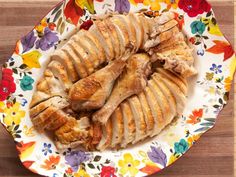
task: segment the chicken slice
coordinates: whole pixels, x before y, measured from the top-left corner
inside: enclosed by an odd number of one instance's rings
[[[50,98],[51,96],[51,95],[41,91],[37,91],[33,94],[29,107],[31,108],[44,101]]]
[[[56,78],[54,76],[52,72],[48,69],[46,69],[44,73],[44,77],[46,80],[48,84],[48,87],[50,91],[50,93],[53,93],[50,95],[60,95],[64,97],[67,97],[67,93],[65,91],[62,87],[60,81]]]
[[[123,148],[125,148],[127,145],[135,140],[136,129],[134,116],[130,107],[129,103],[127,101],[123,101],[125,102],[121,103],[121,107],[122,115],[124,123],[124,136],[122,141],[120,145]]]
[[[116,26],[112,23],[110,22],[109,18],[105,19],[104,18],[104,22],[108,30],[112,44],[113,44],[114,56],[115,59],[119,59],[123,56],[120,55],[122,54],[120,48],[120,41],[119,36],[117,32]]]
[[[169,102],[170,110],[170,111],[172,115],[173,116],[177,114],[177,105],[176,100],[174,96],[169,89],[161,79],[156,75],[152,75],[152,79],[155,83],[160,89],[165,96],[168,102]]]
[[[132,22],[134,27],[135,27],[136,41],[136,45],[137,43],[136,48],[139,49],[140,49],[144,41],[144,30],[142,26],[142,24],[138,18],[138,15],[133,13],[129,13],[127,16],[131,22]]]
[[[132,144],[134,144],[138,142],[146,137],[147,137],[146,130],[146,124],[141,104],[137,96],[135,95],[128,99],[129,104],[133,114],[135,120],[136,132],[134,141],[132,141]]]
[[[94,34],[89,31],[87,31],[87,33],[85,35],[89,41],[96,51],[98,59],[99,59],[99,64],[100,64],[104,63],[106,59],[105,52],[102,46],[102,45]]]
[[[77,81],[78,79],[79,81],[79,76],[76,70],[72,61],[71,60],[71,59],[67,53],[62,50],[58,50],[51,56],[51,60],[53,61],[57,61],[59,62],[66,68],[67,72],[68,75],[70,79],[73,83]]]
[[[88,58],[91,62],[93,65],[94,69],[98,68],[98,67],[100,63],[98,56],[95,49],[97,47],[91,44],[93,43],[91,43],[89,38],[86,36],[91,33],[86,30],[80,30],[80,35],[76,35],[77,39],[77,40],[84,49],[87,54],[88,52]]]
[[[145,95],[152,112],[152,114],[154,118],[154,128],[152,134],[149,136],[152,137],[156,135],[161,131],[160,126],[163,120],[164,119],[162,110],[159,104],[155,98],[154,100],[155,96],[149,87],[146,87],[145,91]]]
[[[102,21],[96,22],[95,20],[94,25],[96,25],[98,30],[99,30],[106,42],[108,46],[108,48],[110,52],[110,54],[111,54],[109,59],[112,60],[113,60],[115,55],[114,54],[114,50],[110,34],[106,24],[104,21]]]
[[[125,33],[127,34],[128,31],[128,38],[127,38],[129,41],[129,43],[127,44],[130,50],[131,51],[136,53],[138,49],[137,47],[136,49],[137,44],[136,39],[136,34],[135,29],[133,25],[127,16],[123,15],[119,15],[115,16],[118,17],[123,25],[122,24],[122,28],[126,29],[127,32]]]
[[[118,144],[120,144],[123,138],[125,129],[124,128],[124,122],[120,106],[114,111],[114,112],[111,117],[113,132],[113,134],[111,144],[111,148],[113,148],[117,147]]]
[[[69,106],[69,104],[67,100],[59,96],[54,96],[42,102],[35,106],[30,109],[30,117],[32,118],[39,114],[39,113],[43,111],[50,106],[58,107],[62,107],[61,108]]]
[[[146,84],[147,77],[150,71],[150,66],[149,59],[148,55],[144,54],[138,54],[131,56],[131,57],[128,61],[127,67],[115,84],[111,94],[106,103],[102,108],[93,114],[93,120],[96,121],[100,122],[104,125],[110,117],[111,115],[121,102],[127,98],[135,94],[139,93],[145,88]]]
[[[154,73],[154,78],[156,74],[160,80],[161,79],[166,85],[172,93],[174,96],[176,100],[177,104],[177,112],[178,114],[182,114],[183,111],[186,103],[186,97],[184,93],[183,93],[178,85],[174,83],[163,75],[159,73]]]
[[[84,65],[87,71],[88,75],[89,75],[94,72],[95,68],[94,67],[92,59],[91,61],[91,56],[89,54],[89,49],[88,49],[85,47],[85,43],[87,43],[83,38],[83,37],[82,33],[78,33],[72,37],[71,40],[73,41],[71,41],[76,53],[79,57],[82,63],[84,63]]]
[[[156,69],[158,73],[160,73],[170,80],[174,83],[178,85],[182,92],[186,95],[188,91],[187,88],[188,88],[187,85],[187,81],[182,78],[182,80],[179,76],[178,78],[176,73],[175,75],[173,72],[166,70],[162,68],[158,68]]]
[[[76,50],[73,45],[73,42],[69,41],[71,42],[68,42],[66,46],[63,49],[62,47],[62,51],[64,51],[69,57],[73,64],[76,69],[77,72],[80,77],[80,78],[84,78],[88,76],[88,74],[86,70],[86,68],[84,64],[81,60],[76,51]]]
[[[111,63],[111,64],[89,76],[85,78],[80,80],[72,86],[70,91],[69,94],[69,99],[70,99],[73,110],[79,111],[80,110],[88,110],[101,108],[105,103],[106,100],[110,94],[113,87],[115,81],[119,76],[121,74],[126,63],[124,61],[120,60],[116,60]]]
[[[142,107],[142,110],[144,114],[146,124],[147,128],[146,132],[148,137],[149,136],[152,134],[154,127],[154,123],[155,123],[153,114],[152,113],[151,109],[149,105],[145,95],[144,92],[140,92],[142,93],[138,94],[138,97]]]
[[[102,125],[103,134],[101,139],[99,143],[96,148],[101,151],[102,151],[111,146],[112,139],[113,133],[113,131],[112,122],[110,118],[107,123],[105,124],[107,125]]]
[[[67,120],[68,122],[67,115],[64,111],[60,110],[59,110],[55,111],[55,112],[51,114],[50,119],[47,123],[46,127],[45,128],[46,130],[53,131],[57,130],[59,128],[65,124],[66,124]]]
[[[122,20],[122,19],[117,16],[113,16],[113,17],[109,19],[110,23],[111,23],[115,26],[118,36],[120,40],[119,41],[121,42],[120,45],[122,58],[126,58],[130,56],[131,50],[133,49],[133,45],[132,47],[129,40],[129,33],[127,29],[127,27],[123,21]]]
[[[50,95],[51,94],[49,86],[46,79],[43,77],[42,78],[41,77],[37,83],[36,87],[37,91],[40,91]]]
[[[60,63],[56,61],[51,61],[48,66],[47,68],[51,70],[54,76],[54,77],[58,78],[58,79],[63,87],[65,91],[69,91],[69,90],[72,85],[72,83],[68,76],[67,72],[63,65]]]

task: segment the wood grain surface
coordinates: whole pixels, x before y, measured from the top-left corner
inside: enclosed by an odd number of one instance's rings
[[[202,137],[190,151],[175,163],[158,174],[152,175],[152,177],[158,176],[169,177],[234,177],[234,133],[234,123],[236,126],[236,120],[234,121],[234,104],[233,90],[232,90],[229,103],[221,113],[215,127],[202,136]],[[60,0],[0,0],[0,64],[7,60],[6,59],[10,57],[15,46],[15,42],[21,37],[28,33],[53,6],[57,4]],[[33,174],[23,167],[18,158],[13,141],[6,131],[0,125],[0,176],[17,177],[21,177],[28,176],[33,177],[38,175]],[[236,2],[229,0],[213,0],[209,1],[212,5],[223,33],[232,44],[234,43],[234,3],[236,6]],[[236,93],[236,88],[234,92]]]

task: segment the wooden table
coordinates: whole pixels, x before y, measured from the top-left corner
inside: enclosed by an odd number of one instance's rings
[[[234,137],[233,96],[233,92],[231,92],[231,99],[220,116],[214,129],[206,133],[194,147],[182,158],[173,165],[167,168],[157,175],[151,176],[178,177],[233,177],[234,171],[233,163],[234,165]],[[32,29],[34,25],[38,23],[39,21],[59,0],[0,0],[0,63],[3,63],[7,58],[11,56],[16,40],[23,36]],[[13,177],[28,176],[39,176],[34,174],[33,174],[23,167],[18,158],[16,153],[15,146],[10,136],[0,125],[0,176],[9,176]],[[234,40],[234,2],[230,0],[211,0],[211,3],[215,12],[219,23],[223,32],[231,43],[233,44]]]

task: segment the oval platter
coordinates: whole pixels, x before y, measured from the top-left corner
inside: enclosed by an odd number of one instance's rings
[[[184,154],[199,139],[202,134],[210,129],[215,125],[216,119],[219,113],[227,103],[236,65],[236,59],[233,49],[220,30],[210,4],[204,0],[125,0],[67,0],[61,2],[47,14],[35,28],[29,33],[18,41],[14,52],[10,59],[3,66],[2,71],[3,75],[0,85],[0,116],[1,122],[14,139],[19,155],[20,159],[25,167],[34,172],[41,175],[53,177],[80,177],[78,176],[89,177],[147,176],[157,172],[173,163]],[[138,144],[119,151],[89,152],[68,149],[66,152],[58,152],[51,138],[44,134],[40,134],[34,130],[29,115],[29,104],[37,81],[48,62],[50,54],[59,47],[77,30],[80,25],[84,27],[90,23],[91,15],[117,11],[121,13],[135,12],[144,9],[149,10],[156,15],[166,11],[174,11],[176,19],[179,23],[180,27],[188,37],[189,42],[194,49],[195,65],[199,73],[189,81],[190,88],[189,89],[188,100],[183,115],[170,124],[168,127],[157,136]]]

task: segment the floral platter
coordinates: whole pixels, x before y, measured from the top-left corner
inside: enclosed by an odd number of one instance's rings
[[[55,177],[92,177],[147,176],[157,172],[173,163],[185,153],[200,137],[205,132],[212,128],[215,124],[217,116],[227,103],[232,81],[236,66],[236,59],[233,49],[220,30],[210,4],[204,0],[194,0],[190,1],[186,0],[66,0],[61,2],[49,12],[33,30],[17,42],[15,50],[13,54],[7,62],[3,65],[2,72],[2,78],[0,82],[0,118],[1,122],[9,133],[13,136],[21,160],[24,166],[33,172],[46,176]],[[117,11],[121,13],[133,12],[145,9],[156,15],[166,11],[173,11],[180,27],[188,37],[189,42],[194,49],[195,65],[199,73],[193,78],[189,82],[191,92],[189,92],[187,105],[182,116],[173,122],[162,132],[158,136],[123,150],[115,151],[108,150],[104,152],[86,152],[79,150],[73,150],[69,149],[64,152],[58,152],[52,141],[47,135],[37,133],[34,129],[30,120],[29,115],[28,107],[38,79],[47,64],[50,54],[59,47],[79,28],[87,28],[92,24],[91,15],[96,14],[103,14],[108,12]]]

